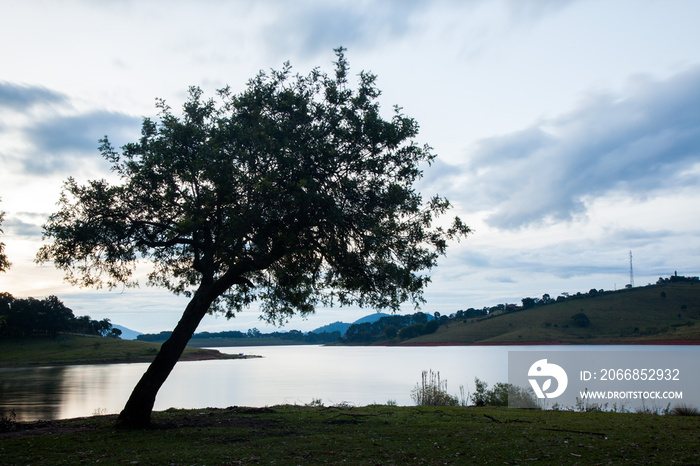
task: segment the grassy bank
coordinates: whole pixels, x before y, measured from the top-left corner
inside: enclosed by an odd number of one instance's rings
[[[578,299],[568,299],[562,302],[509,313],[496,313],[490,316],[454,322],[441,326],[435,333],[404,341],[410,344],[524,344],[535,342],[570,344],[649,344],[674,341],[686,344],[700,344],[700,284],[680,283],[658,286],[642,287]],[[571,317],[582,312],[591,322],[585,326],[578,326]]]
[[[64,464],[105,462],[111,464],[334,464],[462,464],[477,463],[510,464],[532,463],[545,464],[667,463],[674,462],[696,464],[700,462],[700,417],[689,417],[593,412],[586,413],[518,410],[503,408],[407,407],[372,406],[360,408],[277,406],[269,408],[231,408],[220,410],[206,409],[185,411],[171,410],[154,414],[155,429],[143,431],[118,431],[113,428],[114,416],[21,425],[16,430],[0,434],[0,456],[3,464]]]
[[[20,367],[44,365],[89,364],[132,362],[150,362],[157,353],[160,344],[99,337],[72,335],[60,335],[55,338],[48,339],[42,338],[29,338],[0,340],[0,367]],[[197,348],[187,348],[181,360],[231,358],[238,356],[225,355],[217,351]]]

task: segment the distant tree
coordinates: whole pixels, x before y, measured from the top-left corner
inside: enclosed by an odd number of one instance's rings
[[[203,100],[200,88],[191,88],[180,119],[159,99],[159,121],[144,118],[140,140],[116,150],[105,136],[100,149],[122,182],[113,185],[102,179],[79,185],[72,177],[65,183],[58,210],[44,226],[44,235],[53,242],[42,247],[37,256],[39,263],[52,260],[72,283],[90,286],[133,284],[132,274],[138,260],[153,261],[149,282],[191,298],[177,326],[133,391],[117,423],[128,428],[148,425],[156,394],[169,375],[202,318],[210,311],[222,311],[228,318],[257,300],[267,321],[283,322],[296,313],[311,314],[318,305],[349,305],[396,310],[405,302],[422,303],[422,290],[429,280],[427,273],[445,253],[449,239],[464,237],[471,230],[456,217],[449,229],[433,226],[435,217],[448,211],[449,201],[436,195],[426,204],[413,185],[435,156],[429,147],[414,143],[419,125],[396,107],[389,121],[381,116],[375,75],[361,71],[356,91],[348,85],[349,66],[341,47],[338,51],[334,77],[315,69],[307,76],[292,76],[288,62],[282,70],[256,75],[241,94],[234,95],[229,87],[218,91],[219,101]]]
[[[0,315],[6,316],[3,331],[3,336],[47,336],[52,337],[61,332],[72,331],[78,321],[73,314],[72,310],[68,308],[55,296],[50,296],[46,299],[24,298],[18,299],[7,293],[1,293],[0,298]]]
[[[428,322],[424,325],[423,326],[421,330],[421,334],[430,334],[436,332],[440,325],[440,321],[436,319],[435,319]]]
[[[589,318],[582,312],[581,312],[571,316],[571,318],[574,322],[574,326],[575,325],[579,327],[588,327],[591,323]]]
[[[539,303],[539,298],[534,298],[526,297],[521,300],[522,302],[522,309],[528,309],[532,308]]]
[[[384,333],[387,339],[392,339],[396,338],[398,334],[398,330],[396,326],[391,325],[386,327],[385,326]]]
[[[10,268],[11,264],[8,260],[5,251],[5,246],[4,242],[0,242],[0,272],[6,272]],[[0,227],[4,218],[5,212],[0,210]],[[5,232],[0,228],[0,234],[3,234]]]
[[[399,331],[398,335],[401,340],[403,340],[417,337],[421,335],[425,324],[415,323],[417,324],[412,324],[401,329]]]
[[[427,314],[423,312],[417,312],[412,315],[412,322],[418,324],[425,324],[428,320],[428,314]]]

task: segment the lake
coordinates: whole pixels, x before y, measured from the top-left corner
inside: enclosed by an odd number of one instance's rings
[[[259,355],[263,358],[180,362],[159,392],[154,409],[243,406],[260,407],[281,404],[306,404],[319,399],[325,406],[345,403],[357,406],[392,401],[399,405],[412,405],[411,391],[420,380],[422,370],[439,371],[442,380],[447,380],[448,392],[458,396],[463,385],[465,396],[474,391],[474,377],[489,383],[508,382],[508,352],[513,350],[532,351],[584,351],[604,352],[628,350],[639,351],[695,351],[700,356],[700,348],[696,346],[590,346],[582,347],[570,346],[488,347],[466,346],[417,347],[270,346],[254,347],[215,348],[226,353]],[[140,363],[27,368],[23,369],[0,369],[0,412],[7,416],[13,409],[19,421],[59,419],[118,413],[124,405],[134,386],[148,366]]]

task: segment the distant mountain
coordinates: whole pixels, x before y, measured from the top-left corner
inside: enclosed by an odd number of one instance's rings
[[[357,320],[352,323],[346,323],[338,321],[327,325],[323,326],[311,331],[311,332],[316,333],[339,331],[343,337],[349,327],[354,324],[368,323],[372,323],[377,321],[383,317],[389,316],[391,314],[381,313],[374,313],[363,317]]]
[[[120,338],[124,340],[136,340],[137,336],[143,334],[140,332],[138,332],[127,328],[120,325],[117,325],[113,324],[112,327],[118,329],[122,331]]]
[[[390,314],[382,313],[374,313],[369,315],[368,315],[361,318],[352,323],[355,324],[368,323],[372,323],[377,321],[383,317],[387,317],[391,315]]]
[[[333,323],[320,327],[311,331],[313,333],[321,333],[325,332],[330,333],[334,331],[339,331],[341,335],[344,335],[347,330],[351,325],[351,324],[338,321]]]

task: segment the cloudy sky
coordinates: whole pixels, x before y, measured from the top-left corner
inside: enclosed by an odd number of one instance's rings
[[[419,187],[426,196],[438,193],[451,199],[455,213],[476,231],[469,239],[453,246],[433,272],[424,311],[446,313],[505,302],[518,303],[522,297],[624,287],[629,281],[629,254],[632,250],[635,286],[644,285],[674,273],[700,275],[700,49],[700,2],[692,0],[635,0],[293,1],[73,1],[3,0],[0,4],[0,208],[6,212],[2,238],[13,267],[0,277],[0,289],[19,297],[56,295],[78,315],[86,314],[144,332],[168,330],[177,322],[186,301],[158,289],[98,290],[71,288],[51,265],[38,266],[32,261],[41,243],[41,225],[55,209],[62,183],[68,176],[85,180],[110,176],[109,167],[97,151],[98,139],[107,133],[116,145],[138,139],[142,117],[155,116],[155,98],[165,98],[174,109],[184,101],[188,85],[199,85],[210,95],[227,84],[238,91],[261,69],[279,68],[287,59],[301,75],[316,66],[332,72],[333,48],[343,45],[354,73],[365,70],[377,73],[383,108],[399,105],[422,125],[418,142],[432,145],[440,160],[426,171]],[[307,330],[338,320],[354,321],[369,310],[324,308],[308,320],[294,319],[286,327]],[[231,321],[207,316],[199,330],[267,328],[253,307]]]

